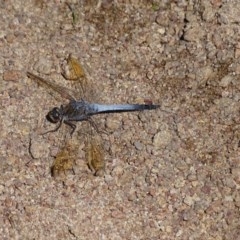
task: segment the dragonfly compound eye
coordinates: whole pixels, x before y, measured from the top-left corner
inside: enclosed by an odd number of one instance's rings
[[[62,116],[59,108],[56,107],[54,108],[48,113],[46,117],[48,121],[50,121],[52,123],[56,123],[60,121],[61,120],[61,116]]]

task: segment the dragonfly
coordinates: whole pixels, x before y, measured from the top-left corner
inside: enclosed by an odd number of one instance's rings
[[[48,113],[46,117],[49,122],[56,124],[55,128],[44,133],[54,132],[58,131],[63,124],[67,125],[71,128],[70,135],[71,137],[76,130],[76,122],[88,122],[85,133],[82,134],[85,140],[87,163],[91,171],[93,171],[95,176],[100,176],[104,175],[105,165],[103,146],[101,135],[99,130],[92,118],[94,115],[112,113],[127,112],[149,110],[153,110],[159,108],[159,105],[152,104],[152,102],[148,102],[145,104],[102,104],[98,103],[95,96],[97,95],[91,78],[87,77],[83,68],[77,59],[70,54],[67,59],[67,63],[62,74],[65,79],[76,83],[77,89],[76,93],[51,81],[45,79],[30,72],[26,72],[28,77],[42,85],[58,93],[64,98],[68,100],[68,104],[63,104],[58,107],[53,107]],[[56,155],[55,162],[53,163],[52,172],[53,175],[58,175],[59,172],[72,169],[74,158],[70,153],[75,151],[71,149],[71,144],[66,144],[65,148]]]

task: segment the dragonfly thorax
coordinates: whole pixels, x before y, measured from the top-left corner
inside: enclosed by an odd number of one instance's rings
[[[52,123],[56,123],[61,121],[63,116],[62,114],[62,110],[60,108],[56,107],[55,107],[50,111],[49,111],[46,117],[48,121],[50,121]]]

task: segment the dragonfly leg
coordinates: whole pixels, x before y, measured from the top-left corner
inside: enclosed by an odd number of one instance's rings
[[[94,121],[93,121],[91,117],[90,117],[86,120],[89,121],[90,125],[95,129],[98,134],[99,132],[99,130],[97,126]]]
[[[73,123],[69,121],[65,121],[63,122],[72,128],[72,129],[70,133],[71,137],[76,129],[76,125]]]
[[[87,120],[88,122],[89,120],[90,125],[95,129],[98,134],[104,133],[102,134],[109,134],[105,131],[100,130],[102,131],[100,131],[96,124],[92,119],[90,116]]]
[[[51,132],[55,132],[59,130],[58,129],[61,127],[62,123],[62,119],[56,128],[43,133],[42,135],[44,135]]]

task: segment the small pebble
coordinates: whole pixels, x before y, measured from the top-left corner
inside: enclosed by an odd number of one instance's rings
[[[16,70],[7,70],[9,71],[5,71],[3,74],[3,80],[8,81],[18,81],[21,77],[21,72]]]

